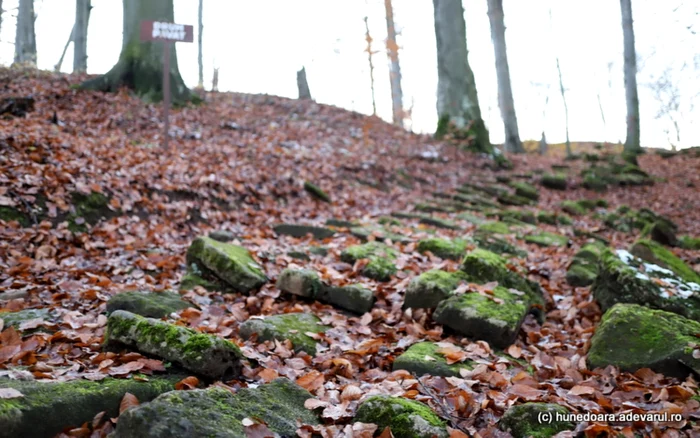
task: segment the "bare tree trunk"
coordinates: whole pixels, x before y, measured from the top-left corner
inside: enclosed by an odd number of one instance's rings
[[[218,92],[218,83],[219,71],[219,67],[215,67],[213,68],[212,87],[212,91],[214,92]]]
[[[311,95],[306,76],[305,68],[303,66],[302,69],[297,72],[297,82],[299,95],[299,99],[312,99]]]
[[[60,72],[67,50],[73,40],[75,31],[75,23],[68,38],[68,39],[65,45],[60,58],[56,65],[54,67],[54,71],[56,72]]]
[[[4,12],[2,6],[2,0],[0,0],[0,32],[2,28],[2,13]]]
[[[376,116],[376,101],[375,96],[374,77],[373,73],[374,69],[372,57],[374,53],[371,47],[372,39],[370,35],[368,23],[368,17],[364,16],[364,21],[366,29],[366,33],[365,37],[367,44],[365,51],[367,52],[368,56],[369,65],[370,71],[370,81],[372,98],[373,116]]]
[[[632,12],[631,4],[631,0],[620,0],[621,9],[624,46],[624,78],[627,112],[627,135],[625,145],[625,150],[635,152],[641,149],[640,148],[639,102],[637,88],[636,75],[637,71]]]
[[[490,21],[492,39],[494,48],[498,86],[499,106],[504,124],[505,134],[505,150],[511,152],[520,153],[525,152],[520,139],[511,85],[505,38],[504,11],[503,11],[502,0],[488,0],[488,14]]]
[[[571,145],[569,135],[569,128],[568,107],[566,99],[565,88],[563,82],[561,70],[558,55],[556,58],[556,64],[559,78],[560,90],[562,97],[564,107],[565,119],[566,141],[566,156],[568,157],[572,155]]]
[[[437,108],[439,120],[439,127],[451,122],[459,129],[468,128],[475,139],[475,149],[489,153],[493,151],[488,132],[482,118],[479,106],[476,86],[473,72],[469,66],[466,36],[466,26],[464,18],[464,12],[461,0],[433,0],[434,8],[434,23],[436,36],[438,75]]]
[[[387,52],[390,62],[390,80],[392,100],[392,122],[396,125],[403,126],[404,113],[403,110],[403,97],[401,85],[401,75],[398,52],[399,50],[396,37],[397,35],[394,23],[393,14],[393,9],[391,0],[384,0],[387,26],[387,41],[386,39]]]
[[[87,40],[89,17],[91,6],[91,0],[76,0],[76,20],[72,34],[74,45],[73,73],[85,72],[87,69]]]
[[[99,77],[87,81],[82,84],[82,88],[106,91],[115,91],[124,86],[134,90],[136,94],[149,101],[159,101],[163,99],[163,64],[165,53],[165,44],[160,41],[140,41],[140,24],[142,20],[154,20],[166,22],[174,22],[173,0],[123,0],[123,42],[120,57],[116,65],[107,73]],[[172,42],[167,54],[170,58],[169,82],[173,104],[181,104],[193,98],[193,94],[185,85],[178,68],[176,52]]]
[[[543,156],[547,154],[548,148],[547,140],[546,139],[545,133],[543,130],[541,139],[539,143],[539,154]]]
[[[34,0],[20,0],[17,21],[15,41],[15,50],[14,63],[27,64],[36,66],[37,60],[36,40],[34,24],[35,24],[34,4]]]
[[[198,77],[198,88],[203,88],[203,83],[204,79],[203,74],[203,45],[202,41],[203,29],[203,0],[199,0],[198,13]]]

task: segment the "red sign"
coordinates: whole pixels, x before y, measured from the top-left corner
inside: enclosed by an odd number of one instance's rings
[[[172,23],[155,21],[141,21],[141,28],[140,37],[142,41],[161,41],[184,42],[193,42],[193,25],[184,25]]]

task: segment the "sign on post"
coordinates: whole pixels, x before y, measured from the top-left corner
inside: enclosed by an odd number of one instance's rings
[[[174,42],[193,42],[193,26],[157,21],[141,21],[141,28],[140,37],[142,41],[162,41],[164,45],[163,72],[163,112],[164,126],[163,147],[168,148],[169,127],[170,87],[170,45]]]

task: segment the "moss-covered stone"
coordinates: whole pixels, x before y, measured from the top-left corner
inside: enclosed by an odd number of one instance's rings
[[[208,237],[212,239],[217,241],[226,243],[234,240],[235,236],[233,232],[226,230],[216,230],[209,233]]]
[[[487,341],[492,347],[501,348],[509,346],[515,341],[521,325],[530,308],[529,300],[524,293],[498,286],[493,289],[492,295],[488,296],[473,292],[469,292],[446,299],[438,305],[433,316],[435,321],[473,339]]]
[[[361,225],[357,222],[353,221],[347,221],[347,220],[331,218],[331,219],[326,220],[325,225],[330,226],[342,228],[350,228],[355,227]]]
[[[555,212],[540,211],[537,215],[537,222],[542,223],[553,225],[571,225],[573,222],[571,218],[568,215]]]
[[[307,253],[301,250],[291,250],[286,253],[291,258],[303,261],[310,261],[311,259]]]
[[[530,211],[524,210],[510,209],[499,211],[498,216],[501,221],[518,224],[523,223],[534,225],[537,221],[534,213]]]
[[[409,308],[435,308],[441,301],[450,297],[459,284],[467,279],[467,275],[462,272],[450,272],[439,270],[430,270],[412,279],[407,288],[404,303],[404,307]]]
[[[524,240],[529,243],[533,243],[543,247],[554,246],[563,247],[568,245],[569,239],[565,236],[559,234],[548,232],[542,232],[534,234],[530,234],[524,237]]]
[[[556,190],[566,190],[567,186],[567,178],[565,174],[544,174],[541,179],[541,184],[545,187]]]
[[[245,248],[235,245],[216,241],[207,237],[197,237],[188,249],[186,259],[188,265],[195,264],[201,269],[205,268],[230,286],[233,290],[245,293],[257,288],[267,282],[267,278],[261,266],[257,264]]]
[[[258,341],[279,340],[277,341],[290,340],[295,351],[304,351],[310,355],[314,356],[316,349],[317,341],[305,333],[321,333],[326,331],[328,327],[321,325],[319,318],[314,315],[307,313],[291,313],[289,314],[277,315],[260,318],[252,318],[248,320],[240,325],[240,336],[246,339],[250,338],[253,334],[257,335]]]
[[[475,214],[464,212],[464,213],[460,213],[456,215],[457,220],[458,219],[463,220],[475,225],[480,225],[488,221],[482,217],[474,215]]]
[[[592,190],[598,192],[602,192],[606,190],[608,186],[608,182],[604,179],[592,173],[589,173],[584,176],[582,185],[587,189]]]
[[[457,260],[461,260],[465,253],[468,245],[467,240],[456,238],[457,239],[435,238],[427,238],[419,241],[416,250],[421,253],[429,252],[443,259]]]
[[[640,239],[631,246],[630,252],[634,255],[646,261],[670,270],[686,282],[691,282],[700,284],[700,275],[674,254],[663,246],[654,241],[646,239]]]
[[[202,287],[209,291],[226,291],[230,289],[230,286],[226,285],[223,281],[219,279],[212,273],[205,268],[201,268],[195,263],[191,263],[186,272],[181,279],[179,289],[182,290],[191,290],[198,286]]]
[[[332,237],[336,232],[328,228],[307,225],[291,224],[278,224],[273,227],[273,230],[279,235],[285,235],[298,238],[306,237],[309,234],[315,238],[321,240]]]
[[[276,287],[281,290],[288,293],[299,296],[311,298],[316,298],[321,292],[324,286],[317,273],[311,270],[301,269],[291,269],[289,268],[282,271],[279,276],[276,283]]]
[[[266,424],[269,429],[280,436],[296,436],[297,421],[303,424],[314,425],[319,424],[318,415],[304,407],[304,402],[312,396],[305,390],[287,379],[280,378],[256,388],[244,388],[237,391],[235,395],[225,389],[214,387],[203,390],[175,391],[164,394],[149,403],[140,405],[124,412],[120,418],[113,438],[129,438],[137,436],[146,438],[195,437],[247,437],[246,428],[242,422],[246,418]]]
[[[360,245],[355,245],[348,248],[341,253],[341,260],[347,263],[354,263],[358,260],[364,259],[368,259],[369,261],[362,270],[362,274],[367,277],[380,281],[389,281],[392,275],[396,273],[397,269],[393,262],[397,257],[397,251],[388,246],[378,242],[370,242]]]
[[[572,430],[575,428],[575,424],[561,419],[557,419],[557,415],[563,416],[570,414],[566,407],[557,404],[537,403],[524,403],[526,404],[516,405],[509,408],[500,420],[498,426],[502,431],[510,433],[515,438],[550,438],[563,431]],[[551,421],[542,421],[543,414],[546,414]]]
[[[700,320],[700,284],[689,282],[685,282],[670,270],[650,263],[646,263],[623,249],[615,252],[607,249],[600,254],[599,273],[592,287],[593,294],[603,310],[607,310],[617,303],[638,304],[675,313],[697,321]]]
[[[539,193],[538,189],[534,186],[528,183],[524,182],[514,182],[510,184],[515,190],[515,194],[522,197],[535,201],[539,200]]]
[[[448,438],[445,422],[438,417],[427,405],[417,401],[396,397],[381,395],[369,397],[361,403],[354,418],[354,422],[370,423],[378,425],[380,431],[389,427],[394,437],[399,438]]]
[[[560,205],[563,211],[573,216],[579,216],[584,215],[589,211],[577,201],[565,200]]]
[[[576,287],[581,287],[591,285],[594,281],[598,274],[598,264],[601,251],[606,247],[598,242],[584,245],[574,256],[570,265],[567,270],[566,279],[569,284]]]
[[[86,224],[96,224],[100,219],[116,216],[120,212],[112,211],[109,207],[109,199],[106,195],[96,192],[92,192],[89,194],[74,192],[71,196],[73,204],[73,211],[68,217],[68,228],[73,232],[83,232],[87,231]]]
[[[319,300],[330,304],[334,306],[354,313],[363,314],[370,311],[374,303],[375,299],[373,292],[366,288],[359,285],[349,285],[341,287],[329,286],[324,288],[322,293],[319,297]]]
[[[12,312],[0,311],[0,319],[2,319],[4,327],[8,327],[12,326],[17,330],[23,322],[36,319],[49,320],[50,318],[48,309],[42,308],[37,309],[25,309]]]
[[[117,310],[125,310],[145,317],[160,318],[189,307],[197,307],[186,301],[182,300],[178,294],[173,292],[147,292],[129,291],[116,294],[107,302],[106,311],[110,313]]]
[[[0,437],[46,437],[58,435],[62,430],[80,426],[86,422],[90,422],[100,411],[106,411],[106,418],[118,417],[120,403],[125,393],[131,393],[142,403],[146,403],[160,394],[174,389],[175,383],[186,376],[176,374],[169,376],[150,376],[146,381],[106,378],[100,381],[77,380],[68,382],[23,381],[0,378],[0,388],[11,388],[20,392],[24,397],[8,399],[0,398]]]
[[[531,199],[517,195],[508,193],[504,193],[497,197],[498,202],[504,205],[515,206],[523,206],[531,204],[533,202]]]
[[[420,342],[414,344],[394,360],[393,365],[393,370],[406,370],[419,377],[428,374],[432,376],[451,376],[460,377],[460,370],[471,370],[474,365],[473,361],[468,361],[454,363],[448,365],[444,356],[438,352],[440,346],[432,342]]]
[[[369,226],[353,227],[350,230],[351,234],[363,240],[368,240],[369,236],[374,236],[376,240],[382,242],[386,240],[391,240],[392,242],[407,243],[411,241],[411,239],[407,237],[390,231],[381,226],[367,225]]]
[[[308,249],[309,253],[319,256],[326,256],[328,253],[328,248],[323,246],[310,246]]]
[[[462,229],[459,225],[452,221],[432,216],[422,216],[418,221],[422,224],[433,226],[437,228],[450,229],[455,230]]]
[[[393,217],[389,216],[382,216],[378,218],[377,222],[382,225],[395,226],[399,226],[402,224],[401,221]]]
[[[654,221],[646,225],[643,229],[641,234],[645,237],[649,237],[655,241],[667,246],[678,246],[679,242],[676,235],[677,230],[677,226],[671,221],[661,217],[657,217]]]
[[[505,235],[514,233],[514,230],[511,229],[511,226],[504,222],[499,222],[491,221],[493,222],[488,222],[478,226],[476,231],[479,232],[497,234]]]
[[[152,355],[180,364],[186,369],[204,376],[214,378],[236,378],[240,373],[241,367],[240,360],[244,357],[237,345],[214,335],[199,333],[193,330],[154,319],[142,317],[123,310],[118,310],[111,313],[108,319],[107,331],[105,335],[105,343],[113,345],[123,345],[134,348],[140,352]]]
[[[330,196],[318,186],[308,181],[305,181],[303,186],[306,191],[313,197],[318,200],[329,203],[331,202]]]
[[[507,254],[522,257],[526,256],[527,252],[510,242],[504,238],[492,233],[476,230],[472,236],[473,240],[477,243],[480,248],[488,250],[498,254]]]
[[[590,369],[612,365],[617,366],[623,371],[634,372],[641,368],[649,368],[664,375],[685,378],[692,371],[700,373],[700,360],[693,357],[693,348],[688,344],[697,344],[697,335],[700,331],[700,323],[672,313],[631,304],[617,304],[605,313],[592,339],[587,359]]]
[[[679,237],[679,246],[685,249],[700,250],[700,238],[687,235]]]

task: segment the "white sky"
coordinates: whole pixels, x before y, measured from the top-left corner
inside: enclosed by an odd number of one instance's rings
[[[388,65],[384,44],[386,33],[383,0],[204,0],[204,46],[205,86],[210,87],[214,64],[219,67],[219,90],[297,97],[296,71],[304,64],[312,94],[316,101],[370,114],[372,109],[363,17],[368,16],[374,43],[375,84],[378,114],[387,121],[392,117]],[[508,54],[517,115],[522,139],[538,139],[544,129],[549,142],[564,142],[564,116],[554,58],[559,55],[568,102],[571,140],[624,142],[625,132],[625,107],[622,68],[622,37],[619,2],[611,0],[536,0],[530,1],[504,0]],[[693,1],[633,0],[638,66],[642,143],[646,146],[669,147],[670,142],[677,143],[671,118],[657,116],[661,106],[648,84],[665,71],[682,96],[675,117],[680,127],[680,147],[700,145],[699,109],[693,108],[700,91],[700,37],[686,28],[696,20],[700,6]],[[437,76],[432,0],[393,0],[399,42],[405,107],[413,106],[413,130],[428,133],[435,129]],[[494,142],[503,142],[503,128],[498,107],[495,67],[485,0],[464,0],[470,64],[475,73],[482,112]],[[121,46],[122,0],[93,0],[88,37],[88,72],[104,73],[116,62]],[[53,69],[74,24],[75,0],[35,0],[38,62],[41,69]],[[175,22],[195,25],[195,43],[177,43],[179,69],[189,87],[197,83],[197,0],[175,0]],[[0,43],[0,63],[8,65],[12,62],[17,0],[5,0]],[[63,65],[64,72],[72,69],[72,50],[70,46]],[[602,103],[606,124],[602,120],[597,95]],[[549,8],[554,16],[550,25]]]

